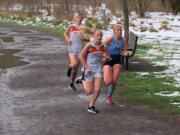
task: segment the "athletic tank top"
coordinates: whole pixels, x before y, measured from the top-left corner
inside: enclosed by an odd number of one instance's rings
[[[120,41],[121,42],[117,42],[114,34],[112,37],[112,42],[109,44],[108,49],[111,56],[116,55],[120,55],[120,53],[124,45],[124,41],[122,37]]]
[[[102,68],[103,64],[102,61],[104,49],[104,45],[102,43],[99,49],[96,49],[94,42],[91,42],[91,48],[90,46],[89,51],[87,55],[87,63],[88,67],[93,71],[91,72],[102,72]]]
[[[72,44],[68,46],[68,50],[69,49],[72,51],[81,52],[83,46],[82,35],[79,33],[77,33],[79,30],[75,24],[74,23],[71,29],[70,36],[71,42],[72,40]]]

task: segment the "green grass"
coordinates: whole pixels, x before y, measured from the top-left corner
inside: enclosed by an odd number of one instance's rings
[[[147,51],[153,48],[153,45],[151,44],[138,44],[137,47],[137,49],[141,49],[145,51]]]
[[[136,58],[149,57],[150,59],[148,60],[150,63],[158,61],[164,61],[165,59],[164,55],[169,54],[166,52],[161,48],[157,47],[159,45],[157,44],[141,44],[139,45],[138,46],[136,50],[135,57]],[[163,55],[155,54],[150,54],[146,53],[151,49],[153,49],[158,51],[159,52],[163,52]]]
[[[180,88],[178,88],[173,85],[174,81],[173,77],[167,77],[167,76],[166,73],[162,72],[168,68],[167,66],[158,66],[156,72],[159,72],[160,75],[155,75],[155,73],[151,72],[150,73],[143,76],[135,72],[123,72],[119,78],[116,90],[116,94],[120,95],[122,99],[129,103],[141,106],[146,106],[150,108],[159,114],[180,115],[180,105],[176,105],[170,104],[174,102],[179,102],[180,104],[180,98],[178,97],[167,97],[155,95],[155,93],[166,91],[170,93],[174,91],[180,91]],[[141,44],[137,46],[135,57],[135,58],[139,58],[148,57],[148,58],[144,59],[150,63],[157,61],[159,62],[161,61],[165,61],[163,60],[168,59],[164,57],[169,54],[162,48],[161,47],[160,49],[158,44]],[[154,49],[162,53],[156,55],[154,54],[150,54],[146,53],[151,49]],[[165,75],[166,77],[158,77],[161,75]]]
[[[147,54],[145,50],[139,49],[136,50],[136,55],[141,55],[145,56]]]
[[[141,56],[147,56],[147,54],[148,56],[147,51],[153,48],[152,45],[148,44],[138,44],[137,47],[135,54],[135,56],[133,57],[137,58],[141,58]]]
[[[164,61],[165,60],[164,56],[155,56],[157,57],[151,60],[152,62],[157,61]]]
[[[47,31],[53,33],[60,35],[64,35],[63,34],[65,30],[65,29],[63,28],[68,26],[68,23],[66,22],[64,22],[60,20],[56,20],[50,21],[46,20],[42,20],[38,22],[37,23],[35,18],[29,18],[28,16],[28,18],[21,16],[10,16],[6,14],[0,14],[0,17],[6,21],[4,21],[0,20],[0,22],[13,25],[18,25],[22,26],[20,25],[27,27],[39,30]],[[19,24],[18,21],[24,22],[23,23],[23,24]],[[33,22],[33,24],[28,24],[28,22]],[[60,24],[65,27],[61,27],[59,26]],[[48,25],[53,25],[53,27],[52,27]],[[24,23],[26,25],[23,25]]]
[[[152,27],[148,30],[151,32],[157,32],[159,31]]]
[[[165,70],[169,67],[165,66],[157,66],[157,72],[160,72]]]
[[[174,102],[180,102],[180,99],[177,97],[166,97],[158,96],[153,93],[156,93],[162,91],[169,91],[171,92],[176,91],[180,91],[180,88],[177,88],[172,85],[162,84],[164,83],[168,83],[172,84],[174,80],[172,79],[174,78],[158,78],[153,75],[153,73],[150,73],[150,74],[143,77],[140,77],[137,73],[133,72],[123,72],[119,78],[116,90],[116,94],[120,95],[125,101],[133,104],[147,106],[151,108],[157,112],[159,114],[168,114],[175,115],[180,114],[180,108],[176,107],[178,106],[176,105],[169,104],[173,101]]]
[[[65,30],[58,27],[56,27],[50,28],[52,27],[46,27],[45,25],[41,25],[37,26],[27,25],[27,27],[39,30],[47,31],[53,33],[61,35],[63,35],[64,31]]]

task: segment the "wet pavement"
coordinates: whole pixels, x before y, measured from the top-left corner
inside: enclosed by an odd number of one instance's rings
[[[78,91],[75,92],[68,89],[67,85],[69,81],[65,75],[65,71],[68,64],[67,47],[63,38],[53,34],[49,33],[16,26],[11,26],[3,24],[0,24],[0,50],[6,50],[5,52],[1,51],[0,54],[6,53],[11,51],[11,57],[19,57],[18,61],[22,61],[26,63],[0,69],[0,135],[179,135],[180,131],[179,127],[180,123],[175,117],[163,116],[158,116],[148,109],[141,109],[135,106],[128,105],[119,100],[120,97],[115,96],[115,105],[110,105],[105,103],[106,88],[101,88],[101,94],[97,102],[96,107],[100,110],[100,114],[95,115],[87,113],[87,108],[90,98],[90,97],[85,94],[81,85],[78,86]]]

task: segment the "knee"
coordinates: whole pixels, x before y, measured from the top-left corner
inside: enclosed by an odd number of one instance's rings
[[[73,68],[76,68],[78,65],[78,63],[75,63],[71,64],[72,69]]]
[[[95,89],[94,92],[99,92],[101,90],[99,89]]]
[[[107,85],[111,85],[112,83],[112,81],[110,80],[106,80],[105,83]]]
[[[93,91],[86,91],[87,94],[93,94]]]
[[[112,82],[112,84],[111,84],[114,89],[116,85],[116,82]]]

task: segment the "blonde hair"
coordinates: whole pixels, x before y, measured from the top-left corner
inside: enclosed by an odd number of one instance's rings
[[[120,27],[122,30],[122,26],[119,24],[117,24],[113,26],[113,33],[117,27]]]
[[[75,13],[73,19],[74,23],[76,20],[76,18],[80,17],[78,16],[82,16],[82,14],[80,13]]]
[[[81,33],[83,36],[88,37],[86,36],[91,37],[95,34],[95,32],[99,30],[100,29],[96,29],[96,24],[94,24],[92,28],[88,27],[84,25],[80,25],[79,27],[80,31],[78,32]]]

